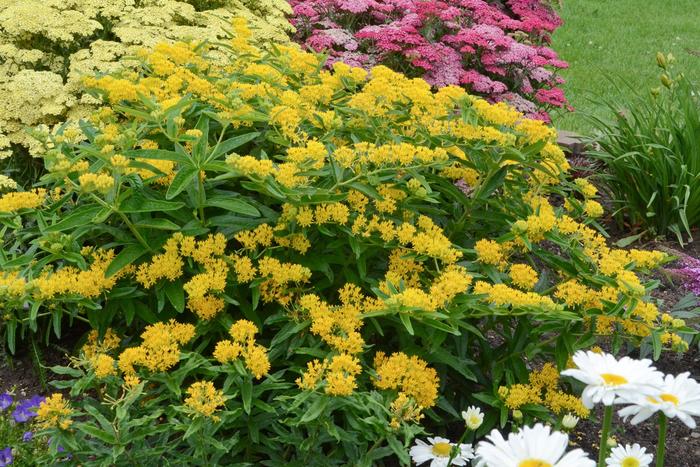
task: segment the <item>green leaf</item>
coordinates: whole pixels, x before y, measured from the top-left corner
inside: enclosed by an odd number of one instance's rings
[[[256,207],[249,203],[238,198],[212,197],[206,201],[206,206],[213,207],[217,207],[232,212],[260,218],[261,214]]]
[[[388,435],[387,440],[389,446],[399,459],[402,465],[410,465],[410,459],[406,447],[393,435]]]
[[[189,187],[199,175],[199,168],[189,165],[181,168],[175,176],[166,194],[166,199],[170,200],[177,196],[181,192]]]
[[[233,137],[217,145],[211,153],[209,157],[210,160],[215,159],[221,155],[226,154],[239,147],[251,141],[261,134],[258,131],[250,133]]]
[[[77,369],[63,366],[54,366],[49,368],[53,373],[61,375],[66,375],[70,376],[74,378],[79,378],[84,376],[83,372]]]
[[[86,423],[77,423],[77,430],[81,431],[110,445],[115,444],[115,438],[113,434],[108,433],[93,425]]]
[[[249,414],[251,413],[253,388],[252,381],[251,377],[245,377],[240,387],[243,406],[246,413]]]
[[[185,305],[184,290],[181,283],[179,282],[167,282],[164,287],[165,294],[170,302],[176,310],[180,313],[184,312]]]
[[[7,344],[11,354],[14,354],[16,349],[16,333],[17,321],[13,319],[6,323],[5,330],[6,328],[6,338]]]
[[[623,248],[630,245],[644,236],[644,232],[639,234],[626,237],[619,240],[614,244],[619,248]]]
[[[111,277],[125,267],[133,263],[137,259],[144,255],[148,251],[141,244],[130,244],[123,249],[113,260],[107,268],[105,272],[105,277]]]
[[[53,233],[71,229],[81,226],[92,224],[92,219],[103,209],[101,206],[87,205],[77,209],[60,220],[56,223],[46,228],[45,233]]]
[[[317,398],[307,410],[301,418],[297,424],[304,424],[312,421],[316,419],[322,415],[325,411],[330,401],[330,397],[319,395]]]
[[[161,200],[159,199],[147,198],[140,194],[135,194],[120,204],[119,210],[123,213],[155,212],[164,211],[171,211],[178,210],[185,206],[185,204],[181,202],[176,202]]]
[[[183,164],[187,164],[191,162],[186,156],[173,151],[158,149],[141,149],[137,150],[126,151],[124,155],[138,157],[146,159],[167,160]]]
[[[173,222],[167,219],[161,218],[155,218],[138,221],[140,222],[133,224],[137,227],[140,227],[149,229],[160,230],[171,230],[175,231],[180,230],[181,227]]]
[[[404,326],[409,334],[412,336],[414,335],[414,331],[412,325],[409,314],[404,313],[399,313],[399,317]]]

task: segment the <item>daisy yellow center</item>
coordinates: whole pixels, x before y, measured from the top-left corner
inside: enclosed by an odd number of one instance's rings
[[[679,403],[679,399],[675,396],[672,394],[664,393],[659,396],[660,399],[666,402],[670,402],[675,405],[677,406]]]
[[[619,375],[609,373],[605,373],[600,375],[603,379],[606,385],[613,386],[619,386],[628,383],[627,379]]]
[[[545,461],[536,459],[530,459],[522,461],[518,465],[518,467],[552,467],[552,464],[549,463]]]
[[[627,457],[621,461],[621,467],[640,467],[640,462],[637,458],[631,457]]]
[[[444,442],[437,442],[432,447],[432,453],[437,456],[442,457],[449,457],[452,448],[451,444]]]

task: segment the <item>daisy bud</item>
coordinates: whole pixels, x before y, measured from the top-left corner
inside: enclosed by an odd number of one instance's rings
[[[514,410],[513,412],[513,416],[514,420],[519,421],[521,421],[523,418],[523,413],[519,410]]]
[[[579,417],[569,414],[567,414],[563,417],[562,422],[562,426],[567,429],[570,430],[574,428],[580,420]]]

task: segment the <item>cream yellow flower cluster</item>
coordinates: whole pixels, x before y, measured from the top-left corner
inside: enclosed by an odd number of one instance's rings
[[[24,129],[38,125],[52,126],[66,119],[87,117],[96,101],[84,92],[82,81],[84,76],[113,72],[123,67],[133,67],[136,63],[128,59],[143,47],[151,48],[164,41],[191,40],[215,42],[225,37],[233,18],[243,18],[252,26],[252,38],[259,43],[286,43],[293,28],[286,18],[292,10],[285,0],[233,0],[196,2],[187,0],[119,0],[113,1],[91,0],[6,0],[0,3],[0,93],[4,96],[0,109],[0,160],[10,152],[2,149],[12,143],[25,146],[38,155],[45,149]],[[101,39],[109,31],[109,40]]]

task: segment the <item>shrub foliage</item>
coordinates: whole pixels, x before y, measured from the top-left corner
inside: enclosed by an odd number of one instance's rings
[[[658,353],[663,346],[683,346],[677,331],[688,330],[655,307],[639,274],[665,260],[662,253],[610,249],[591,218],[602,213],[593,187],[584,180],[567,181],[567,161],[555,142],[555,132],[541,121],[531,120],[504,104],[490,104],[452,85],[433,93],[429,84],[378,66],[368,72],[337,62],[329,72],[320,58],[288,45],[264,51],[252,45],[246,23],[235,21],[236,37],[214,49],[204,44],[161,44],[139,55],[139,68],[87,80],[104,105],[78,127],[64,127],[44,142],[47,173],[36,190],[6,193],[0,200],[3,241],[0,282],[4,338],[11,349],[27,333],[36,332],[48,339],[74,320],[87,321],[94,330],[71,367],[55,369],[73,379],[57,384],[82,399],[77,404],[55,394],[42,408],[41,418],[56,454],[60,444],[85,466],[97,462],[143,462],[197,464],[241,462],[294,465],[373,465],[392,455],[407,463],[407,447],[417,432],[441,428],[473,402],[492,406],[483,429],[507,422],[509,408],[526,402],[513,397],[514,385],[528,383],[528,361],[550,361],[563,368],[574,349],[590,346],[600,334],[649,342]],[[550,413],[577,412],[581,402],[558,391],[549,365],[532,387],[547,397]],[[526,417],[548,417],[546,409],[524,405]]]

